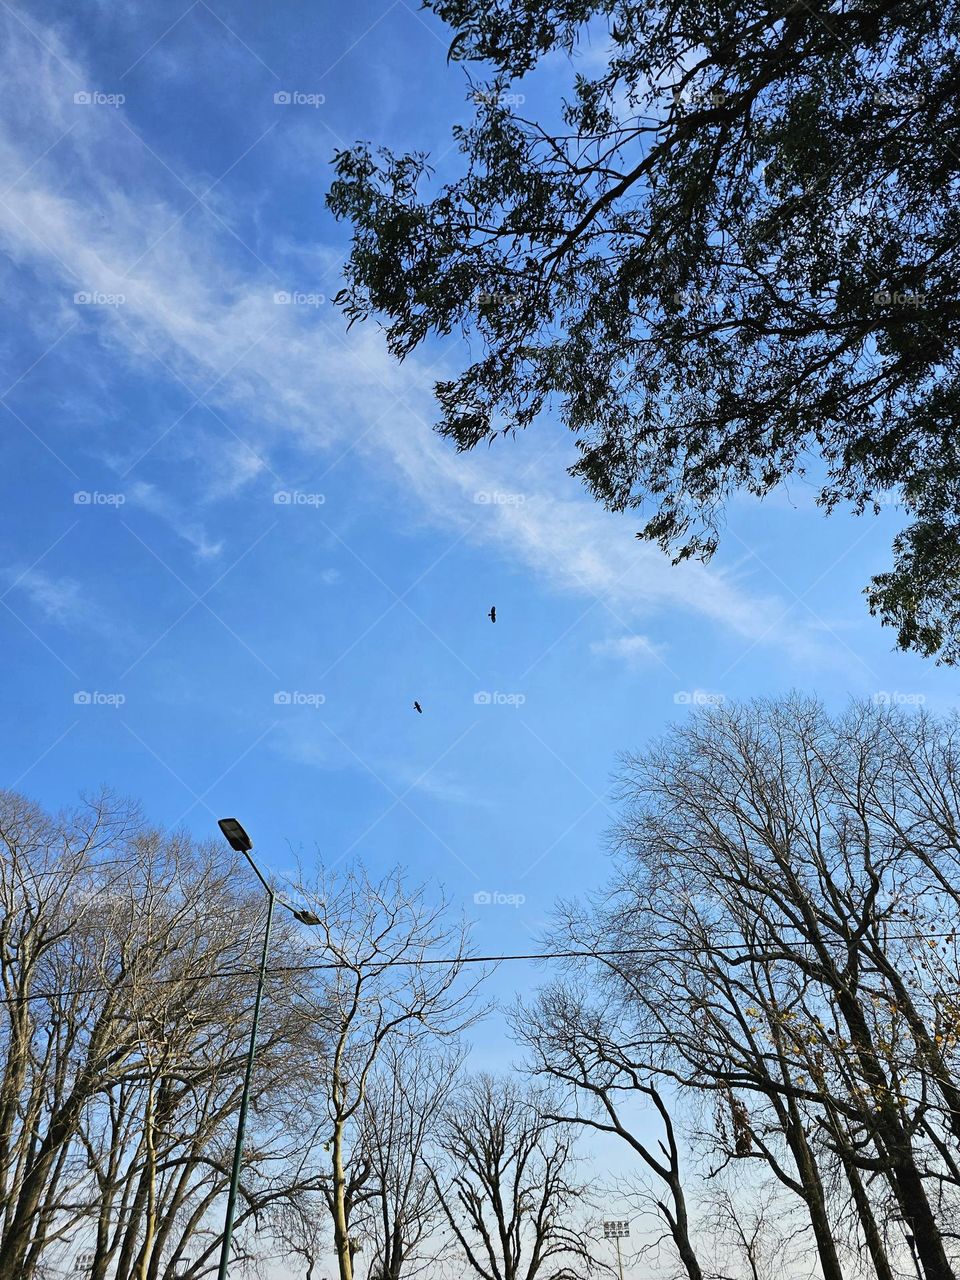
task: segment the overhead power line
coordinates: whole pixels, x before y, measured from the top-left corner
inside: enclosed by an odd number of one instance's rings
[[[583,950],[575,949],[525,953],[511,953],[488,955],[467,955],[459,957],[425,957],[387,960],[369,967],[377,972],[399,967],[457,966],[571,959],[599,960],[636,956],[664,957],[671,955],[667,947],[648,947]],[[137,985],[142,988],[198,983],[224,978],[256,977],[259,970],[253,966],[231,969],[207,970],[200,973],[142,979]],[[10,1005],[62,997],[89,995],[115,989],[104,982],[92,986],[32,992],[25,995],[0,997],[0,1005]],[[343,970],[354,971],[364,966],[342,961],[326,961],[309,964],[269,966],[267,975],[274,975]],[[927,941],[960,939],[960,929],[946,932],[900,934],[889,941]],[[750,950],[748,944],[742,943],[713,944],[712,951],[741,952]],[[792,946],[812,945],[808,939],[790,939],[783,944]],[[681,960],[686,952],[674,951],[670,958]],[[763,959],[763,953],[758,951],[757,960]]]

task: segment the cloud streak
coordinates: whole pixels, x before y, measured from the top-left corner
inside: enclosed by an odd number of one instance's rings
[[[631,668],[643,667],[662,660],[667,646],[652,641],[644,635],[632,634],[595,642],[590,645],[591,652],[597,656],[610,658],[621,661]]]
[[[8,186],[0,204],[0,236],[7,251],[60,292],[59,314],[44,317],[44,333],[78,320],[135,367],[147,365],[215,417],[233,437],[233,454],[211,470],[207,501],[263,481],[271,453],[281,442],[334,463],[350,452],[389,478],[420,519],[520,560],[550,588],[598,606],[631,632],[658,611],[682,608],[751,643],[774,643],[799,659],[829,653],[814,627],[782,621],[788,605],[775,596],[756,594],[729,572],[694,564],[672,567],[657,550],[637,543],[628,520],[604,512],[585,497],[574,497],[559,462],[541,466],[536,446],[458,456],[430,430],[432,371],[422,355],[399,366],[389,358],[373,325],[344,336],[340,317],[329,308],[275,303],[276,281],[194,194],[205,189],[192,175],[170,175],[118,109],[72,107],[72,93],[91,76],[62,50],[50,29],[29,35],[7,16],[4,100],[33,85],[29,105],[20,101],[0,135],[0,168]],[[145,426],[130,465],[134,500],[171,524],[200,557],[216,556],[220,543],[144,476],[158,442],[193,428],[174,416]],[[317,249],[305,247],[303,278],[314,291],[334,284],[317,278]],[[71,299],[81,289],[124,299],[121,303],[76,306]],[[256,437],[244,440],[230,422],[239,409]],[[70,172],[69,192],[54,177],[55,165]],[[478,493],[515,495],[512,500],[477,501]],[[544,446],[556,444],[555,431],[543,430]]]
[[[178,537],[187,543],[201,560],[219,557],[223,547],[222,541],[212,541],[201,524],[184,511],[179,503],[168,495],[163,493],[147,482],[138,481],[131,485],[127,495],[132,504],[140,507],[158,517],[171,527]]]

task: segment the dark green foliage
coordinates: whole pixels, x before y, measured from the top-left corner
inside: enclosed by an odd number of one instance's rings
[[[809,473],[825,509],[848,503],[858,512],[896,498],[909,522],[895,544],[893,569],[870,584],[868,603],[906,648],[960,662],[960,468],[957,458],[960,218],[957,201],[960,136],[956,5],[932,6],[912,0],[739,0],[546,3],[540,0],[428,0],[452,30],[451,59],[486,64],[492,77],[475,91],[473,124],[455,131],[463,158],[460,178],[432,191],[426,156],[374,153],[365,144],[337,154],[328,204],[355,232],[340,300],[351,322],[375,312],[385,317],[390,348],[401,359],[429,335],[463,329],[480,337],[477,358],[458,378],[437,385],[441,432],[463,448],[531,424],[547,403],[556,407],[577,441],[576,475],[612,510],[645,506],[643,532],[680,559],[714,552],[725,500],[737,489],[762,496],[790,475]],[[571,50],[587,37],[593,49],[611,45],[606,65],[595,79],[580,74],[551,126],[524,118],[515,83],[553,49]]]

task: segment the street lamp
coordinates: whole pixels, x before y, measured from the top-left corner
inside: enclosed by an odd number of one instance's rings
[[[275,902],[279,901],[301,923],[315,925],[320,923],[320,918],[306,909],[298,910],[279,898],[250,855],[252,841],[236,818],[224,818],[217,821],[221,831],[234,851],[242,853],[268,896],[268,909],[253,1014],[237,1128],[237,1133],[225,1220],[218,1275],[218,1280],[228,1280],[229,1255],[231,1246],[242,1159],[242,1150],[256,1048],[261,1004],[266,972]]]
[[[217,821],[221,831],[233,849],[239,852],[248,853],[253,847],[252,842],[244,829],[236,818],[224,818]],[[259,875],[256,866],[249,860],[255,872]]]
[[[620,1241],[620,1239],[629,1237],[630,1231],[630,1225],[628,1221],[622,1220],[604,1220],[603,1225],[605,1239],[614,1239],[616,1243],[619,1275],[620,1280],[624,1280]]]

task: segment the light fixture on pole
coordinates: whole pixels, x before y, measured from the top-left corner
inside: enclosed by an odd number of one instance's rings
[[[222,833],[235,851],[246,853],[253,848],[252,842],[244,829],[237,819],[233,818],[219,819],[218,824]]]
[[[218,1274],[218,1280],[227,1280],[242,1157],[242,1151],[253,1066],[255,1058],[260,1011],[268,957],[275,897],[275,893],[250,856],[252,841],[236,818],[219,819],[218,826],[233,850],[242,853],[268,894],[268,908],[253,1012],[253,1016],[240,1105],[233,1163],[227,1205]]]
[[[603,1220],[604,1239],[615,1239],[618,1264],[619,1280],[624,1280],[620,1240],[630,1236],[630,1225],[628,1220]]]
[[[221,831],[234,851],[242,853],[267,894],[268,906],[244,1079],[238,1118],[237,1131],[217,1280],[228,1280],[229,1261],[242,1161],[242,1152],[253,1069],[256,1052],[261,1003],[265,981],[271,934],[274,905],[278,901],[301,923],[314,926],[321,923],[320,917],[306,909],[296,909],[290,904],[279,898],[250,855],[253,845],[250,837],[236,818],[224,818],[217,821]]]

